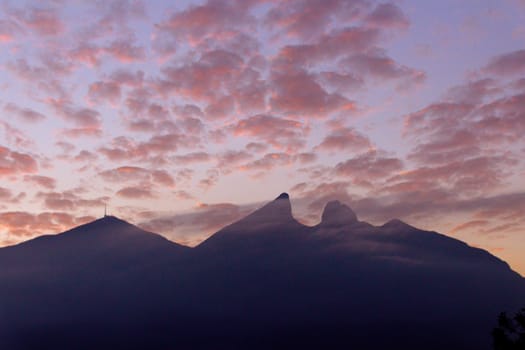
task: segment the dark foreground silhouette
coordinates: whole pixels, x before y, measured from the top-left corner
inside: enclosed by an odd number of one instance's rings
[[[302,225],[293,218],[288,195],[282,194],[277,199],[237,222],[224,228],[195,248],[184,247],[114,217],[106,217],[57,235],[43,236],[15,246],[0,249],[0,349],[354,349],[491,349],[491,331],[501,310],[515,310],[525,301],[525,281],[504,262],[485,251],[438,233],[419,230],[398,220],[392,220],[379,227],[359,221],[351,209],[336,201],[327,204],[319,224],[312,227]]]
[[[505,311],[499,315],[498,322],[498,326],[493,330],[494,350],[525,350],[525,308],[524,308],[511,317],[509,317]]]

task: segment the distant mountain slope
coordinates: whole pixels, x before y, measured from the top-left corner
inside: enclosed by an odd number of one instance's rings
[[[21,259],[21,263],[27,264],[34,259],[34,264],[53,265],[63,265],[63,259],[67,259],[68,265],[73,261],[96,263],[98,261],[111,260],[125,257],[129,258],[142,256],[156,252],[172,252],[177,253],[189,249],[166,239],[158,234],[147,232],[118,218],[111,216],[107,216],[102,218],[59,234],[41,236],[14,246],[2,248],[0,256],[0,265],[10,259],[16,260]]]
[[[58,235],[41,237],[15,246],[0,249],[0,347],[8,349],[110,349],[114,348],[137,349],[245,349],[290,348],[313,349],[490,349],[490,332],[500,311],[516,309],[525,303],[525,281],[502,261],[483,250],[471,247],[460,241],[434,232],[422,231],[395,219],[379,227],[360,221],[350,208],[336,201],[327,203],[320,224],[311,227],[300,224],[293,218],[288,194],[282,195],[244,218],[222,229],[195,248],[183,247],[113,217],[106,217]]]

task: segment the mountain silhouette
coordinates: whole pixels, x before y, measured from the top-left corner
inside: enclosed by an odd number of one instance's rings
[[[343,204],[338,201],[331,201],[327,203],[322,214],[321,225],[326,227],[330,226],[335,227],[350,225],[354,223],[358,222],[356,214],[347,206]]]
[[[222,255],[225,250],[233,250],[233,254],[253,253],[251,249],[262,252],[264,247],[268,243],[275,244],[274,248],[282,245],[291,240],[295,240],[307,227],[296,221],[292,214],[292,209],[288,194],[283,193],[275,199],[247,216],[232,224],[220,230],[201,243],[196,250],[207,250],[214,251]]]
[[[237,349],[299,348],[306,349],[490,349],[490,332],[500,311],[518,309],[525,299],[525,281],[504,262],[485,251],[438,233],[420,230],[398,220],[392,220],[379,227],[360,221],[349,207],[337,201],[327,203],[318,226],[304,226],[293,218],[289,195],[284,194],[240,220],[220,230],[194,248],[184,247],[114,217],[106,217],[57,235],[44,236],[10,247],[0,248],[0,347],[8,349],[114,349]]]

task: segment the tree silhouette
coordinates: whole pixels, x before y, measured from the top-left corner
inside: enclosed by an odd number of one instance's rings
[[[525,307],[511,318],[503,311],[499,316],[498,321],[498,325],[492,332],[494,350],[525,350]]]

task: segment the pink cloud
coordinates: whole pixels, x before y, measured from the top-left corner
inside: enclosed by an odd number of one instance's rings
[[[74,160],[80,162],[93,162],[97,160],[98,158],[98,156],[92,152],[85,150],[81,150],[74,158]]]
[[[189,40],[190,45],[195,46],[201,42],[207,37],[213,37],[217,36],[233,27],[246,23],[251,19],[248,11],[252,2],[248,1],[237,2],[233,1],[208,1],[201,5],[194,5],[182,11],[173,14],[166,20],[156,26],[162,31],[168,32],[180,38]]]
[[[115,32],[129,32],[129,26],[136,24],[130,22],[145,19],[147,15],[147,10],[144,1],[140,0],[117,0],[119,1],[97,2],[89,3],[91,9],[98,17],[92,21],[93,25],[83,33],[83,39],[103,38],[103,37]]]
[[[75,150],[76,146],[68,142],[62,141],[57,141],[55,144],[57,147],[61,149],[61,150],[64,154],[68,154]]]
[[[235,87],[230,91],[235,100],[237,109],[242,113],[251,113],[255,111],[265,110],[266,106],[266,98],[268,91],[268,83],[259,75],[261,74],[247,67],[239,78],[239,80]]]
[[[338,29],[332,31],[328,34],[323,35],[315,44],[311,44],[289,45],[282,47],[276,59],[276,64],[285,64],[295,66],[302,64],[315,63],[326,60],[332,61],[344,55],[355,54],[365,52],[369,49],[374,47],[379,38],[379,31],[373,28],[347,27],[346,28]]]
[[[267,153],[261,158],[251,162],[238,167],[242,170],[247,171],[268,171],[276,167],[282,167],[292,165],[295,158],[286,153]]]
[[[517,222],[513,222],[511,223],[504,224],[500,225],[497,225],[486,229],[482,229],[481,228],[480,233],[485,234],[496,234],[498,235],[494,237],[503,238],[506,236],[501,233],[507,232],[511,232],[520,233],[523,226],[523,223]]]
[[[204,117],[204,113],[202,112],[201,108],[193,104],[184,104],[186,105],[178,106],[179,105],[174,106],[173,111],[176,115],[185,118],[196,118],[194,119],[202,118]]]
[[[231,96],[223,96],[212,102],[205,108],[205,113],[207,117],[213,119],[230,117],[233,111],[234,107],[234,98]]]
[[[5,43],[12,42],[15,38],[15,36],[23,31],[21,27],[15,22],[11,20],[5,19],[0,19],[0,43]]]
[[[34,109],[20,107],[13,103],[9,103],[4,106],[5,111],[14,115],[18,118],[27,122],[37,122],[46,119],[45,115],[33,110]]]
[[[268,147],[268,145],[264,143],[252,142],[251,142],[246,145],[246,149],[250,152],[255,153],[260,153],[266,151]]]
[[[270,104],[273,111],[295,116],[307,117],[326,117],[335,112],[352,112],[356,108],[355,103],[341,95],[328,93],[315,79],[312,75],[304,71],[299,71],[294,73],[276,73],[272,78],[272,94],[270,100]]]
[[[342,23],[349,22],[358,19],[363,16],[368,6],[367,2],[358,0],[356,1],[334,0],[316,0],[312,1],[289,1],[282,3],[278,3],[268,12],[264,21],[267,26],[272,29],[277,28],[277,30],[291,37],[298,37],[304,39],[309,39],[325,32],[331,23],[336,20]]]
[[[391,182],[400,180],[413,182],[419,185],[419,189],[424,190],[433,187],[452,190],[458,193],[462,193],[468,195],[478,194],[493,190],[500,185],[508,175],[508,173],[499,169],[508,169],[515,164],[515,160],[511,158],[479,156],[478,157],[463,159],[432,166],[423,166],[413,170],[407,171],[395,176],[389,180]]]
[[[127,122],[127,129],[131,131],[137,132],[148,133],[155,131],[157,128],[156,124],[154,121],[146,119],[141,119],[133,118]]]
[[[405,116],[404,125],[405,123],[405,134],[419,134],[439,131],[445,129],[454,128],[458,120],[462,120],[473,111],[474,106],[470,104],[439,102],[427,106],[420,110],[409,114]]]
[[[194,153],[190,153],[183,155],[175,156],[174,159],[177,165],[178,164],[185,164],[183,165],[198,163],[207,162],[210,160],[210,156],[208,153],[204,152],[192,152]]]
[[[101,123],[100,113],[94,109],[82,107],[77,107],[73,105],[70,101],[57,99],[49,99],[48,102],[55,110],[57,114],[81,128],[95,129],[100,127]]]
[[[53,210],[63,210],[70,211],[74,210],[75,206],[73,201],[72,200],[58,197],[51,197],[45,199],[45,204],[46,208]]]
[[[520,78],[522,79],[518,79],[512,83],[512,87],[518,91],[525,92],[525,78]]]
[[[150,118],[160,120],[165,120],[169,118],[170,114],[169,110],[167,109],[163,106],[157,103],[151,103],[148,107],[146,112]]]
[[[148,170],[140,167],[132,166],[122,166],[117,168],[100,172],[99,174],[103,179],[107,181],[121,183],[126,181],[141,180],[148,178],[150,174]]]
[[[58,192],[38,192],[35,197],[36,198],[42,200],[44,205],[47,209],[63,211],[77,211],[83,208],[103,208],[109,199],[108,197],[99,197],[91,199],[86,199],[77,194],[73,191]]]
[[[508,152],[501,148],[508,143],[518,141],[525,130],[525,125],[522,121],[521,115],[525,109],[525,94],[514,94],[505,92],[494,79],[479,80],[455,87],[449,91],[448,96],[456,92],[455,98],[456,102],[441,102],[432,104],[418,111],[405,116],[405,134],[415,138],[425,134],[425,142],[421,141],[414,147],[411,157],[416,160],[437,162],[481,155],[488,153],[492,154],[496,151],[503,153]]]
[[[458,225],[453,228],[450,232],[454,234],[455,233],[466,230],[476,228],[483,227],[489,225],[490,222],[487,220],[473,220]]]
[[[342,176],[351,178],[358,183],[366,184],[370,181],[385,178],[395,174],[403,169],[403,163],[400,159],[386,155],[382,152],[376,150],[372,150],[337,164],[335,168],[335,172],[338,176]]]
[[[118,196],[130,199],[139,199],[154,198],[155,196],[151,191],[149,188],[140,186],[134,186],[130,187],[125,187],[121,189],[116,193]]]
[[[377,5],[373,11],[366,17],[365,21],[369,24],[380,27],[387,28],[392,28],[407,29],[410,23],[408,19],[401,9],[397,5],[393,3],[382,3]]]
[[[13,73],[18,77],[25,80],[32,81],[48,78],[48,73],[45,68],[32,65],[24,58],[18,58],[14,61],[11,61],[6,64],[7,69]]]
[[[89,86],[88,94],[90,101],[95,103],[107,101],[113,105],[117,105],[120,100],[121,96],[121,89],[119,84],[115,82],[111,81],[107,82],[102,81],[98,81],[93,83]]]
[[[253,155],[243,150],[238,151],[236,150],[229,150],[217,155],[217,163],[219,168],[224,169],[230,169],[240,163],[245,162],[253,158]]]
[[[315,162],[316,161],[318,157],[316,153],[310,152],[303,152],[305,153],[300,153],[294,156],[295,160],[302,164],[306,164]]]
[[[191,169],[187,168],[183,168],[183,169],[177,171],[176,178],[177,181],[184,182],[188,182],[192,180],[195,173],[195,171]]]
[[[89,127],[71,128],[61,129],[60,134],[66,137],[74,139],[76,138],[83,137],[91,137],[98,138],[102,136],[102,130],[97,126],[93,126],[95,127]]]
[[[139,144],[138,151],[145,154],[150,153],[168,153],[176,151],[179,147],[184,148],[193,148],[199,141],[199,139],[190,135],[171,133],[172,134],[156,135],[151,138],[146,142]]]
[[[89,216],[84,216],[76,217],[67,213],[61,212],[44,212],[37,214],[19,211],[11,211],[9,212],[0,212],[0,229],[6,230],[11,235],[15,235],[18,239],[12,243],[16,243],[20,239],[24,239],[41,234],[48,234],[51,232],[61,232],[76,225],[80,225],[94,220],[96,218]]]
[[[200,139],[198,136],[180,133],[155,134],[146,141],[141,142],[137,142],[133,139],[121,136],[115,138],[106,146],[99,148],[99,152],[106,156],[109,160],[118,161],[141,160],[153,163],[155,162],[166,163],[166,157],[171,155],[181,149],[193,149],[200,144]]]
[[[50,95],[59,100],[71,100],[70,92],[65,85],[64,81],[71,75],[75,68],[74,64],[67,59],[61,56],[57,57],[48,52],[43,52],[36,60],[28,61],[32,56],[26,56],[9,61],[5,65],[8,71],[13,74],[16,78],[24,81],[36,89],[32,92],[45,93],[49,95],[42,98],[48,100]],[[33,99],[35,96],[31,96]]]
[[[507,53],[494,57],[484,69],[486,71],[490,73],[505,76],[507,76],[524,73],[525,71],[525,50],[518,50],[511,52]]]
[[[69,55],[72,60],[75,61],[81,62],[90,66],[99,66],[101,58],[103,54],[103,50],[100,47],[85,43],[82,43],[74,49],[70,51]]]
[[[111,73],[109,79],[113,82],[117,83],[119,85],[123,85],[136,88],[142,86],[144,82],[145,76],[144,72],[140,70],[134,72],[121,68]]]
[[[356,151],[361,151],[372,147],[372,144],[368,137],[365,135],[352,128],[341,128],[333,131],[323,139],[323,141],[316,148],[320,150],[333,151],[341,151],[345,150]]]
[[[112,161],[121,161],[130,159],[136,157],[136,152],[134,152],[136,146],[132,139],[120,136],[113,139],[110,143],[109,147],[103,147],[99,148],[99,152],[105,156]]]
[[[105,53],[109,54],[118,60],[122,63],[131,63],[143,61],[146,57],[146,52],[144,48],[140,46],[134,45],[128,40],[116,40],[109,45],[103,49]]]
[[[0,227],[15,235],[24,235],[28,233],[27,229],[33,225],[35,221],[35,217],[29,213],[23,212],[4,212],[0,213]]]
[[[24,182],[32,183],[45,188],[50,189],[54,189],[56,186],[56,180],[53,178],[45,176],[39,175],[28,175],[24,176]]]
[[[1,187],[0,188],[0,199],[2,204],[0,204],[0,208],[8,207],[5,205],[17,205],[21,203],[27,196],[26,192],[21,192],[17,194],[13,193],[13,191],[7,188]]]
[[[414,147],[408,156],[409,159],[422,163],[429,164],[444,163],[456,161],[478,155],[481,151],[480,144],[481,140],[474,132],[458,128],[457,130],[449,130],[438,137],[430,139],[427,143],[423,141]]]
[[[523,114],[525,110],[525,93],[514,95],[506,96],[499,98],[479,107],[476,113],[478,117],[470,122],[476,129],[481,131],[485,139],[492,140],[500,140],[513,141],[520,140],[525,130],[525,124],[523,121]]]
[[[381,50],[349,56],[340,63],[342,66],[349,67],[358,72],[365,78],[370,78],[380,80],[398,80],[400,81],[398,85],[399,88],[408,88],[414,85],[423,83],[426,79],[426,73],[420,70],[417,70],[400,64],[389,57]]]
[[[11,13],[22,26],[39,35],[48,36],[55,36],[64,32],[65,27],[56,10],[49,8],[32,8],[25,11],[17,10],[12,10]]]
[[[222,128],[218,128],[213,130],[208,131],[207,136],[212,141],[217,144],[225,144],[228,139],[228,135]]]
[[[151,174],[153,181],[164,186],[169,187],[175,187],[175,183],[174,179],[167,171],[163,170],[156,170],[151,173]]]
[[[346,92],[350,90],[354,90],[362,86],[363,86],[364,82],[363,78],[358,76],[354,73],[347,73],[332,71],[322,71],[319,76],[320,81],[321,81],[329,86],[334,88],[340,91]]]
[[[164,186],[171,187],[175,187],[175,181],[171,175],[166,170],[158,169],[154,170],[133,166],[122,166],[120,167],[103,171],[98,175],[106,181],[116,183],[135,182],[139,182],[143,184],[151,184],[153,182]]]
[[[213,101],[217,96],[221,96],[224,92],[228,90],[228,86],[235,86],[239,77],[243,63],[243,59],[234,53],[223,50],[212,50],[203,53],[197,61],[180,66],[169,66],[162,69],[164,76],[163,80],[157,81],[156,86],[158,91],[165,94],[170,91],[174,91],[194,100],[201,101]]]
[[[470,104],[477,104],[483,102],[487,98],[502,92],[502,89],[498,85],[496,80],[491,78],[483,78],[485,79],[474,80],[461,85],[450,88],[447,92],[446,95],[448,101]]]
[[[186,118],[180,118],[178,119],[178,123],[183,130],[189,133],[194,134],[199,134],[203,132],[205,128],[205,124],[198,118],[188,117],[184,117]]]
[[[146,52],[145,48],[133,44],[130,40],[118,39],[105,46],[97,45],[87,42],[82,43],[69,51],[69,58],[75,62],[80,62],[92,67],[98,66],[102,63],[102,59],[106,56],[110,56],[122,63],[135,63],[144,61],[146,57]]]
[[[4,132],[4,138],[6,143],[11,146],[15,146],[21,148],[28,148],[34,146],[33,140],[24,132],[20,129],[15,127],[11,124],[0,120],[0,125]]]
[[[241,120],[231,127],[235,136],[246,136],[258,139],[268,143],[278,148],[293,149],[300,149],[304,144],[304,139],[308,134],[310,130],[307,125],[299,121],[288,119],[275,117],[270,115],[260,114]]]
[[[152,42],[151,46],[153,51],[161,62],[165,61],[173,55],[176,54],[178,45],[175,37],[169,33],[161,32],[155,32],[152,37]]]
[[[38,170],[38,166],[36,161],[31,155],[14,151],[6,147],[0,146],[0,175],[6,176],[7,175],[15,175],[21,173],[33,173]]]
[[[199,182],[199,186],[205,190],[209,190],[210,188],[215,186],[219,179],[219,171],[216,169],[208,169],[206,173],[206,177],[202,178]]]
[[[396,199],[389,210],[407,215],[408,211],[401,207],[403,203],[416,213],[436,214],[453,211],[472,214],[475,220],[457,226],[452,231],[475,229],[481,233],[488,233],[491,229],[482,227],[495,224],[491,221],[505,214],[505,221],[510,221],[509,231],[518,224],[515,222],[519,216],[516,211],[521,205],[520,193],[510,193],[506,195],[497,195],[498,191],[507,189],[513,178],[520,170],[520,155],[516,151],[520,144],[525,125],[521,120],[521,116],[525,110],[525,95],[514,91],[515,87],[509,85],[495,76],[475,80],[471,80],[447,90],[444,100],[428,105],[420,110],[405,116],[405,135],[416,141],[408,155],[408,159],[416,164],[415,168],[403,171],[387,180],[376,192]],[[494,75],[505,75],[499,64],[509,58],[509,69],[517,69],[512,60],[515,55],[495,57],[483,70]],[[502,202],[503,197],[513,202],[514,207]]]
[[[9,189],[1,187],[0,188],[0,200],[5,201],[11,198],[12,197],[12,193]]]
[[[40,61],[44,67],[47,72],[55,76],[65,76],[70,75],[74,71],[75,67],[74,63],[70,61],[67,57],[58,56],[53,52],[46,52],[40,55]]]
[[[262,47],[262,44],[260,40],[255,34],[244,29],[230,29],[206,39],[206,41],[201,44],[201,47],[222,47],[232,51],[247,59],[245,60],[251,63],[249,64],[255,68],[261,68],[259,58],[260,60],[260,51]]]

